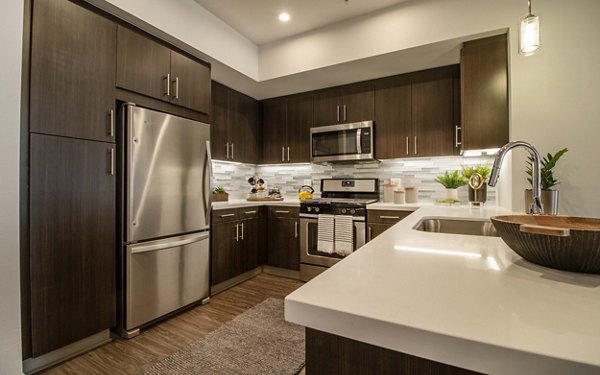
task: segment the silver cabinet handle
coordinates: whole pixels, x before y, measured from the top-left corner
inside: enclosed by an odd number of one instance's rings
[[[231,159],[234,159],[234,143],[231,143]]]
[[[244,240],[244,224],[243,222],[239,225],[241,225],[241,240]]]
[[[347,106],[345,105],[343,105],[343,121],[346,121],[347,119]]]
[[[290,148],[288,145],[287,150],[287,160],[289,163],[290,159]]]
[[[165,88],[164,95],[169,96],[170,96],[170,83],[171,85],[170,77],[170,73],[167,74],[167,75],[163,77],[164,82],[166,87]]]
[[[298,238],[299,234],[298,227],[298,222],[294,222],[295,226],[295,233],[294,238]]]
[[[275,213],[285,213],[286,214],[290,212],[291,211],[288,211],[276,210]]]
[[[235,226],[236,230],[235,241],[238,242],[239,242],[239,224],[236,224]]]
[[[368,228],[367,242],[371,240],[372,238],[372,228],[370,225]]]
[[[229,159],[229,142],[227,142],[226,145],[226,159]]]
[[[174,78],[176,79],[172,82],[175,84],[175,90],[174,99],[179,99],[179,78],[177,77]]]
[[[456,125],[455,128],[455,147],[458,148],[462,143],[463,142],[459,142],[458,134],[459,130],[463,130],[462,129],[460,126]]]
[[[110,137],[114,137],[115,126],[115,122],[114,109],[111,108],[109,112],[109,125],[108,134]]]
[[[380,219],[400,219],[400,217],[396,216],[379,216]]]
[[[114,175],[114,148],[111,147],[109,151],[108,152],[108,165],[109,163],[108,170],[108,174],[112,176]]]
[[[414,154],[416,155],[418,153],[417,148],[417,136],[414,136]]]
[[[406,137],[406,155],[409,155],[409,137]]]
[[[255,214],[258,212],[254,210],[255,211],[247,211],[243,213],[245,214]]]
[[[340,122],[340,107],[338,104],[336,108],[337,114],[337,122]]]
[[[282,157],[281,159],[283,163],[285,160],[285,149],[286,148],[282,147]]]
[[[220,218],[231,217],[236,215],[232,213],[230,214],[224,214],[219,216]]]

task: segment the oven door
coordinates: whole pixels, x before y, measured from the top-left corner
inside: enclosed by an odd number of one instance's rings
[[[321,162],[340,161],[372,160],[374,158],[373,149],[373,121],[366,121],[355,123],[311,128],[311,161],[317,163]]]
[[[333,265],[344,257],[336,253],[330,254],[317,251],[318,223],[317,214],[315,217],[300,217],[300,259],[301,263],[329,267]],[[359,221],[355,220],[353,223],[354,241],[354,251],[365,244],[366,235],[365,237],[366,226],[364,221]]]

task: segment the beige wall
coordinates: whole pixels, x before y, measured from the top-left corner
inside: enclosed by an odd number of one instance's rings
[[[0,8],[0,44],[3,48],[3,55],[0,61],[0,70],[2,74],[2,84],[0,88],[0,124],[2,131],[0,138],[0,149],[3,153],[0,162],[0,302],[0,373],[9,375],[22,373],[21,366],[20,307],[19,280],[19,228],[18,224],[19,210],[19,143],[22,42],[24,0],[2,1]]]

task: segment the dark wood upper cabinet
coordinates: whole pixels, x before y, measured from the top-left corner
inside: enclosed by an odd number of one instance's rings
[[[31,332],[32,356],[36,357],[109,328],[116,324],[116,228],[115,177],[111,172],[111,154],[114,150],[114,144],[53,136],[32,134],[30,140],[30,243],[31,311]]]
[[[263,155],[262,162],[267,164],[272,163],[281,163],[286,162],[287,158],[287,98],[282,98],[270,99],[262,102],[263,132]]]
[[[261,155],[262,133],[259,124],[260,117],[258,101],[250,97],[225,86],[213,80],[212,85],[212,109],[211,138],[213,150],[213,159],[236,161],[257,164]]]
[[[453,121],[454,117],[453,108],[453,74],[458,69],[457,65],[440,68],[432,69],[414,74],[412,88],[412,114],[413,134],[409,142],[410,156],[437,156],[454,155],[454,140],[455,130]]]
[[[411,110],[412,106],[411,97],[411,79],[409,75],[403,75],[382,79],[377,81],[375,87],[375,150],[377,159],[386,159],[404,157],[409,157],[409,142],[412,135],[412,123]]]
[[[508,108],[508,60],[507,37],[505,34],[464,43],[461,53],[461,91],[462,113],[462,150],[498,148],[509,142]]]
[[[174,51],[171,51],[171,101],[172,103],[204,113],[209,113],[211,104],[211,91],[210,68],[207,64],[205,65]]]
[[[115,111],[114,88],[115,80],[116,24],[69,1],[59,0],[37,0],[34,4],[33,11],[31,51],[30,112],[30,132],[59,135],[101,141],[114,142],[114,127]]]
[[[211,99],[210,66],[206,63],[198,62],[159,43],[139,33],[119,25],[117,32],[117,57],[116,86],[123,89],[138,93],[200,112],[209,114],[211,106]]]
[[[300,95],[298,96],[290,97],[287,102],[287,146],[290,150],[289,159],[288,161],[294,163],[310,161],[310,129],[313,125],[313,99],[312,95]]]
[[[366,121],[373,120],[374,116],[374,94],[373,83],[370,81],[327,89],[316,92],[314,96],[314,114],[313,116],[314,126],[322,126],[361,121]]]

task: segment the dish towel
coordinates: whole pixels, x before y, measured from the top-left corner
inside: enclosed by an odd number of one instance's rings
[[[331,254],[334,252],[334,215],[326,214],[319,214],[318,217],[317,249],[320,252]]]
[[[340,215],[335,215],[335,231],[334,252],[342,256],[348,255],[352,253],[354,248],[353,243],[353,225],[352,216]]]

